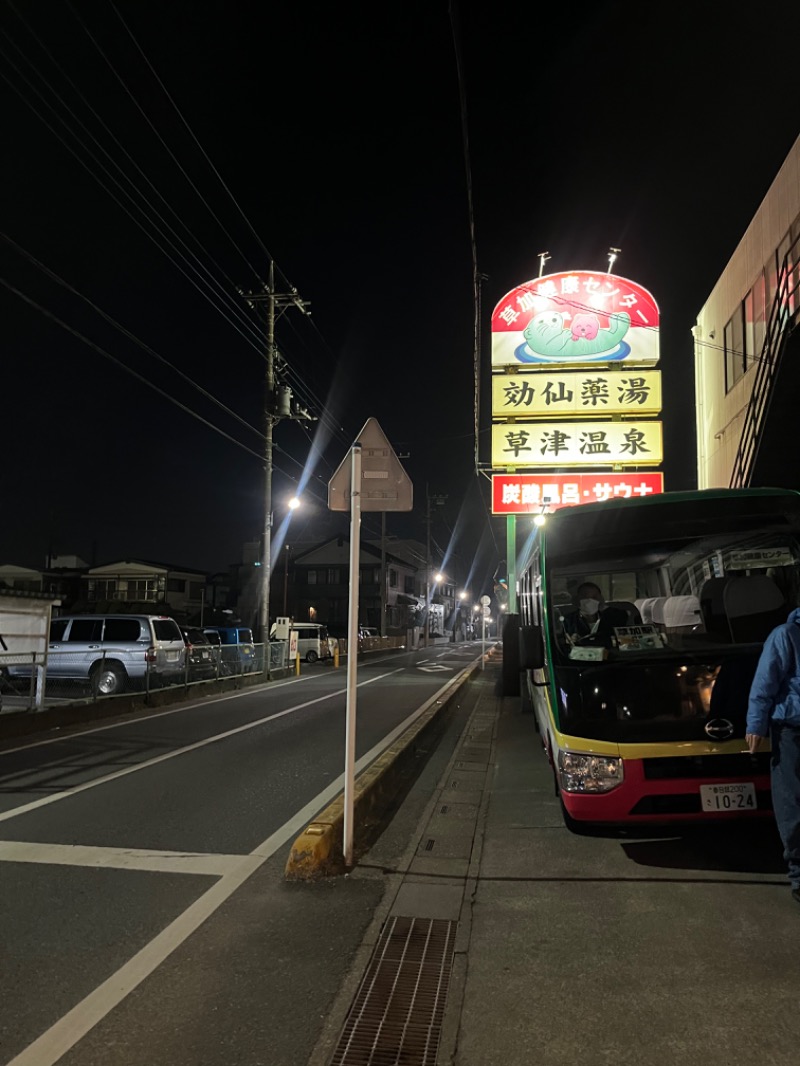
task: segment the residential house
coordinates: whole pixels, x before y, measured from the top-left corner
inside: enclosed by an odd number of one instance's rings
[[[167,613],[180,620],[198,620],[205,604],[207,577],[205,572],[162,563],[139,560],[124,560],[89,568],[82,577],[81,600],[73,609],[86,613],[100,611]]]

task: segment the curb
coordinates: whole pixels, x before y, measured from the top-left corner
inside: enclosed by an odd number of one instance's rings
[[[371,764],[356,777],[354,784],[353,849],[358,853],[380,825],[407,776],[405,772],[422,752],[422,741],[431,736],[462,689],[481,669],[480,658],[454,678],[448,691],[435,694],[420,710],[418,718]],[[285,869],[285,880],[313,880],[346,872],[343,849],[344,796],[343,791],[301,832],[292,845]]]

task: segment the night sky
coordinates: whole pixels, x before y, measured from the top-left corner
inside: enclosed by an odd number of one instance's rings
[[[609,247],[622,249],[614,271],[650,289],[660,306],[666,488],[695,487],[692,324],[797,136],[795,58],[798,4],[776,2],[760,27],[754,9],[705,4],[721,22],[697,21],[701,8],[621,4],[565,5],[421,3],[328,5],[128,0],[3,1],[0,18],[4,103],[3,373],[0,562],[41,567],[49,550],[101,563],[126,558],[160,560],[213,571],[240,560],[242,542],[258,537],[263,519],[264,322],[239,293],[262,291],[273,256],[278,292],[295,286],[313,313],[286,312],[276,328],[284,381],[317,420],[307,424],[282,421],[275,429],[274,523],[300,484],[307,505],[292,518],[291,540],[320,538],[347,525],[327,511],[327,482],[368,418],[377,418],[414,482],[415,512],[387,517],[387,532],[425,540],[426,494],[448,497],[435,511],[431,535],[480,581],[505,553],[505,520],[488,516],[489,481],[475,470],[472,226],[481,282],[481,380],[485,395],[479,461],[489,468],[488,372],[490,311],[505,292],[538,275],[540,251],[549,251],[548,270],[606,270]],[[379,516],[365,517],[364,535],[379,535]]]

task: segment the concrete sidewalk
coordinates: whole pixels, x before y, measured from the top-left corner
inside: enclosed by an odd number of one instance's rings
[[[771,822],[637,836],[617,833],[577,836],[566,830],[531,712],[519,697],[498,696],[500,667],[492,662],[472,683],[468,721],[401,857],[391,854],[379,840],[349,877],[386,880],[387,889],[310,1058],[309,1066],[402,1063],[406,1066],[511,1066],[631,1063],[717,1066],[796,1063],[800,1028],[795,1002],[800,980],[800,908],[790,898],[777,835]]]

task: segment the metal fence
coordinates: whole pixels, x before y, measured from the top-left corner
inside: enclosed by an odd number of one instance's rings
[[[201,688],[227,678],[242,678],[248,675],[260,675],[267,680],[264,643],[229,645],[195,645],[172,664],[152,659],[146,651],[138,662],[131,663],[130,654],[116,658],[113,649],[71,651],[67,648],[49,650],[46,655],[35,652],[0,652],[0,712],[36,711],[63,704],[116,698],[134,693],[148,693],[168,687]],[[295,668],[295,660],[290,659],[288,641],[270,641],[269,646],[269,677],[280,676]],[[368,637],[359,640],[359,652],[405,647],[405,641],[396,637]],[[330,640],[331,654],[346,656],[347,641]]]
[[[212,684],[222,679],[256,674],[265,675],[265,644],[219,645],[196,645],[173,664],[154,661],[145,653],[139,663],[123,665],[110,649],[89,654],[84,651],[50,650],[45,657],[40,653],[0,653],[0,712],[34,711],[69,702],[104,699],[178,686],[188,689]],[[278,672],[286,667],[286,643],[270,643],[270,672]]]

